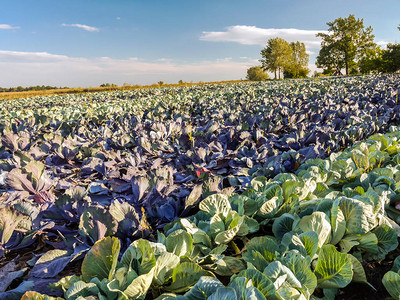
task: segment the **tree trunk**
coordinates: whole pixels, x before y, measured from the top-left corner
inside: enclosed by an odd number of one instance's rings
[[[274,71],[274,79],[277,79],[276,68]]]

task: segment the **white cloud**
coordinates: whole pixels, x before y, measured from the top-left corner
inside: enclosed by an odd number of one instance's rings
[[[258,65],[260,64],[259,59],[259,58],[243,57],[238,57],[242,60],[245,61],[254,65]]]
[[[386,47],[389,43],[390,42],[384,41],[378,41],[376,44],[379,46]]]
[[[163,63],[168,62],[172,62],[172,59],[166,58],[160,58],[155,60],[158,62],[165,62]]]
[[[74,87],[81,86],[98,86],[103,83],[108,82],[122,85],[126,82],[132,84],[150,84],[160,81],[171,83],[181,80],[188,81],[207,81],[230,80],[245,78],[247,69],[251,66],[259,64],[253,59],[235,61],[230,57],[209,61],[202,61],[194,63],[181,63],[171,60],[162,59],[149,61],[135,57],[124,59],[117,59],[108,57],[90,58],[72,57],[44,52],[28,52],[6,51],[2,50],[0,54],[0,68],[4,74],[9,74],[0,78],[0,87],[43,85],[66,86]]]
[[[44,52],[24,52],[0,50],[0,68],[6,76],[0,77],[0,87],[7,87],[44,85],[78,87],[98,86],[107,82],[121,85],[125,83],[136,84],[150,84],[162,81],[169,83],[174,83],[180,80],[197,82],[204,81],[237,80],[246,77],[247,69],[252,66],[260,65],[258,59],[247,57],[241,57],[236,59],[229,57],[213,60],[190,63],[183,63],[170,59],[161,58],[149,61],[135,57],[124,59],[118,59],[107,57],[88,58],[80,57],[72,57]],[[317,69],[314,64],[310,64],[310,76]]]
[[[323,69],[317,67],[316,64],[309,64],[308,67],[310,71],[308,75],[308,76],[312,76],[313,75],[315,71],[320,72],[324,71],[323,70]]]
[[[100,30],[99,28],[94,27],[82,24],[67,24],[63,23],[65,24],[61,24],[61,26],[66,27],[74,27],[78,28],[91,32],[96,32]]]
[[[14,62],[12,63],[21,62],[19,63],[28,62],[57,62],[69,59],[67,56],[60,55],[50,54],[46,52],[28,52],[10,51],[6,51],[0,50],[0,62]]]
[[[19,27],[10,25],[8,24],[0,24],[0,29],[8,30],[15,29],[19,29]]]
[[[222,62],[228,62],[232,61],[233,58],[231,57],[224,57],[226,58],[218,59],[217,60],[217,61]]]
[[[199,40],[214,42],[234,42],[246,45],[256,45],[265,46],[268,39],[278,37],[285,39],[289,42],[293,42],[297,41],[304,42],[307,48],[320,48],[320,39],[315,36],[317,33],[322,32],[326,33],[326,31],[318,30],[306,30],[291,28],[284,29],[266,28],[260,28],[255,26],[239,25],[226,27],[226,31],[218,32],[203,32]]]

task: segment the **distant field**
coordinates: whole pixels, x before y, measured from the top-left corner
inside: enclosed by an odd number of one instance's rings
[[[6,92],[0,93],[0,99],[6,100],[8,99],[12,99],[27,98],[39,96],[61,95],[68,94],[77,94],[97,92],[101,92],[114,91],[118,90],[121,91],[128,90],[152,88],[161,87],[170,87],[189,86],[209,84],[230,83],[234,83],[241,82],[241,80],[233,80],[229,81],[207,82],[199,82],[195,83],[191,82],[187,82],[180,84],[166,84],[158,85],[160,84],[144,85],[136,85],[105,87],[74,88],[62,89],[57,89],[34,91],[10,92]]]

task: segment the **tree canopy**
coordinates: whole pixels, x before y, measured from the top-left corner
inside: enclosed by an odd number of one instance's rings
[[[318,67],[323,68],[327,71],[332,71],[340,74],[343,67],[346,71],[346,75],[348,75],[352,69],[357,71],[358,67],[358,64],[368,53],[372,49],[376,49],[377,45],[373,42],[374,36],[372,33],[373,30],[371,26],[365,28],[363,19],[359,19],[351,14],[346,18],[337,18],[332,22],[328,22],[327,25],[329,26],[328,33],[318,33],[317,36],[322,38],[321,48],[316,63]]]
[[[265,48],[261,52],[262,58],[260,61],[264,70],[268,70],[274,73],[275,80],[277,77],[277,72],[279,80],[281,77],[281,72],[283,72],[284,68],[290,64],[292,57],[291,58],[292,53],[292,49],[287,41],[281,38],[273,38],[268,40]]]
[[[307,54],[305,44],[301,42],[297,41],[298,42],[290,42],[290,46],[292,50],[290,63],[285,67],[284,72],[284,78],[301,78],[306,77],[310,70],[307,68],[309,60],[309,55]]]
[[[346,18],[338,18],[331,22],[326,23],[329,27],[327,32],[319,33],[316,36],[321,38],[321,48],[316,60],[317,67],[324,69],[323,74],[331,75],[332,74],[341,75],[344,68],[346,75],[354,74],[385,73],[396,72],[400,70],[400,44],[388,44],[385,50],[379,47],[374,41],[373,28],[370,26],[365,28],[363,19],[358,19],[352,13]],[[261,67],[253,67],[248,70],[247,78],[250,80],[263,80],[263,70],[273,72],[275,79],[281,78],[282,71],[284,78],[299,78],[306,77],[309,72],[308,66],[309,56],[306,51],[305,44],[299,41],[289,43],[282,38],[276,37],[268,40],[265,48],[261,50]],[[400,24],[398,28],[400,31]]]
[[[285,40],[281,38],[272,38],[267,41],[267,45],[261,52],[262,58],[260,61],[264,70],[268,70],[274,73],[274,77],[280,79],[282,71],[285,78],[297,78],[306,77],[309,71],[307,67],[308,66],[309,56],[306,52],[305,44],[298,41],[289,43]]]
[[[400,70],[400,44],[398,43],[393,44],[388,43],[385,50],[379,47],[366,49],[364,57],[358,62],[358,70],[361,74],[380,73],[389,73],[396,72]],[[398,28],[400,29],[400,25]]]
[[[398,44],[388,44],[386,50],[382,52],[382,62],[383,68],[382,72],[395,72],[400,70],[400,44],[396,43]]]
[[[250,67],[247,71],[247,79],[253,81],[263,81],[267,79],[269,79],[269,75],[265,72],[261,66],[252,66],[254,67]]]

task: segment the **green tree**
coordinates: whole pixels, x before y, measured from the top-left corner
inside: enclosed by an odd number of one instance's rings
[[[269,79],[269,75],[265,72],[261,66],[252,66],[254,67],[250,67],[247,71],[247,76],[246,78],[251,81],[263,81]]]
[[[265,48],[261,52],[262,58],[260,61],[264,70],[268,70],[274,73],[274,78],[277,79],[277,71],[280,80],[281,77],[281,73],[290,62],[291,61],[292,49],[287,41],[281,38],[273,38],[268,40]]]
[[[382,72],[383,63],[382,58],[383,51],[379,46],[375,48],[377,49],[369,49],[366,53],[366,54],[359,62],[359,72],[362,74],[368,74],[373,73]]]
[[[319,33],[315,36],[322,38],[321,48],[316,63],[318,67],[333,71],[340,72],[344,67],[346,71],[346,75],[348,75],[350,70],[358,68],[358,62],[367,55],[368,50],[377,47],[373,40],[375,36],[372,34],[373,28],[370,26],[365,29],[363,19],[356,19],[354,15],[350,14],[348,18],[337,18],[332,22],[328,22],[327,25],[329,26],[328,33]]]
[[[291,60],[289,64],[285,67],[284,74],[284,78],[302,78],[306,77],[310,70],[307,68],[309,60],[309,55],[307,54],[305,44],[298,41],[296,42],[290,42],[290,46],[292,49]]]
[[[387,45],[387,49],[383,51],[382,56],[382,66],[383,64],[382,71],[385,72],[395,72],[399,70],[400,70],[400,43],[395,43],[397,44],[389,44]]]
[[[104,83],[99,86],[101,87],[117,87],[117,85],[116,84]]]

